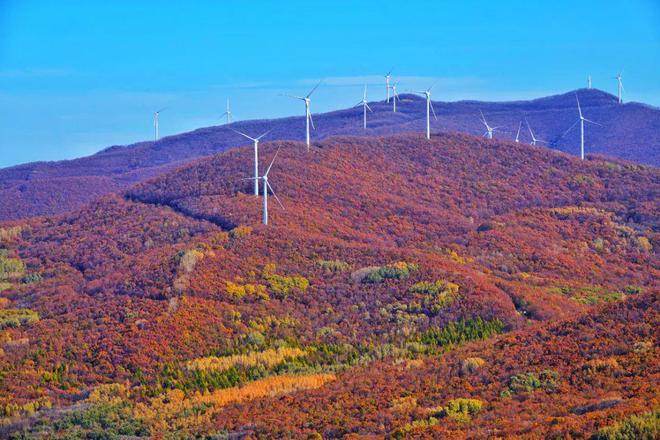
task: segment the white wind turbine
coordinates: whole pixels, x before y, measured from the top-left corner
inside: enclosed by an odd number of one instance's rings
[[[531,145],[536,145],[537,143],[538,142],[543,143],[547,143],[546,141],[539,139],[536,138],[527,119],[525,119],[526,124],[528,128],[531,138],[532,138]]]
[[[390,99],[390,83],[391,73],[393,69],[393,68],[385,75],[386,87],[386,102],[389,103]]]
[[[254,145],[254,195],[258,196],[259,192],[259,188],[258,181],[259,177],[258,164],[258,149],[259,141],[268,134],[271,130],[265,132],[258,137],[254,138],[248,135],[237,130],[231,130],[235,132],[248,139],[253,141]]]
[[[396,112],[396,104],[397,100],[401,101],[400,100],[399,96],[396,90],[398,85],[399,81],[397,81],[390,87],[392,91],[393,113],[394,112]]]
[[[484,133],[483,137],[485,137],[488,139],[493,139],[493,132],[500,128],[501,127],[491,127],[487,122],[481,110],[480,109],[481,120],[484,125],[485,126],[487,131]]]
[[[373,112],[371,108],[369,107],[367,99],[367,88],[366,83],[364,87],[363,97],[362,101],[361,101],[353,107],[357,107],[362,106],[363,108],[363,128],[366,129],[367,127],[367,109],[368,111]]]
[[[522,119],[519,123],[519,125],[515,139],[515,142],[518,143],[519,143],[519,137],[521,129],[522,123]]]
[[[229,97],[228,99],[227,97],[226,106],[226,111],[220,116],[222,117],[226,116],[226,123],[229,124],[231,123],[232,115],[233,115],[230,109]]]
[[[279,149],[278,149],[271,162],[264,175],[256,177],[245,179],[243,180],[254,180],[257,182],[262,179],[263,183],[263,224],[268,226],[268,190],[270,189],[273,195],[282,209],[285,209],[269,182],[268,179],[268,175],[278,154],[279,154]]]
[[[321,83],[321,81],[305,96],[285,95],[286,96],[304,101],[305,105],[306,132],[306,140],[307,150],[310,151],[310,123],[312,128],[316,128],[314,126],[310,109],[311,98],[310,98],[314,91],[318,88]]]
[[[153,115],[154,123],[154,135],[155,141],[159,141],[159,115],[163,110],[164,112],[165,108],[163,108],[153,113],[155,114]]]
[[[579,115],[578,121],[574,122],[572,126],[561,136],[563,137],[574,128],[576,124],[580,123],[580,156],[583,161],[585,156],[584,151],[584,123],[588,122],[593,124],[602,126],[602,124],[592,121],[584,117],[581,108],[577,94],[576,93],[576,98]]]
[[[592,89],[592,80],[591,75],[588,75],[587,83],[587,87],[588,89]]]
[[[430,140],[430,113],[432,112],[435,119],[437,121],[437,116],[433,107],[431,99],[431,90],[435,84],[434,84],[426,90],[417,92],[417,93],[425,96],[426,100],[426,138]]]
[[[618,92],[618,103],[621,104],[623,103],[622,97],[622,93],[624,89],[622,81],[622,74],[620,73],[619,72],[615,78],[617,80]]]

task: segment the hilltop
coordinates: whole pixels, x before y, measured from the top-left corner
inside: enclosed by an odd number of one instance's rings
[[[86,433],[185,438],[211,434],[275,438],[448,436],[485,438],[496,435],[586,436],[636,413],[653,410],[657,383],[654,367],[658,362],[654,330],[658,323],[658,195],[660,174],[656,168],[595,158],[586,162],[550,149],[459,134],[439,134],[429,141],[417,133],[368,137],[336,136],[317,141],[310,152],[298,141],[273,141],[261,145],[262,169],[279,150],[269,178],[285,209],[271,203],[271,226],[260,225],[261,200],[250,193],[251,147],[241,147],[185,164],[65,214],[6,223],[0,231],[4,276],[0,298],[2,322],[0,406],[6,417],[3,435],[22,430],[26,436]]]
[[[66,212],[79,207],[100,195],[122,190],[136,183],[164,173],[195,159],[246,144],[245,139],[233,132],[230,127],[255,135],[272,129],[267,140],[302,140],[304,133],[304,117],[289,117],[270,120],[241,121],[229,125],[203,128],[187,133],[166,137],[156,142],[142,142],[127,146],[109,147],[92,156],[68,161],[30,163],[0,170],[0,219],[13,219]],[[575,93],[579,93],[585,115],[604,126],[588,126],[586,139],[587,153],[658,166],[660,139],[660,110],[637,103],[618,105],[615,97],[602,91],[582,89],[574,92],[534,100],[496,103],[491,102],[463,101],[449,103],[433,101],[439,120],[432,120],[432,131],[437,132],[459,132],[482,135],[484,130],[479,119],[479,110],[483,111],[490,124],[503,127],[497,138],[514,139],[519,121],[527,117],[538,138],[548,140],[550,147],[575,155],[579,151],[578,129],[563,135],[577,118]],[[348,109],[313,115],[317,128],[312,134],[315,142],[335,135],[361,135],[374,136],[404,132],[422,132],[425,122],[424,100],[419,96],[402,94],[397,113],[392,113],[390,105],[382,101],[369,103],[374,112],[369,114],[369,127],[365,132],[361,125],[361,109]],[[521,142],[529,142],[529,135],[523,126]]]

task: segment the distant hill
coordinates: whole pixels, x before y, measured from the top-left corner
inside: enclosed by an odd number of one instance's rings
[[[0,170],[0,220],[64,212],[82,205],[98,195],[116,191],[164,172],[195,158],[209,155],[240,145],[246,145],[246,140],[229,129],[233,128],[255,135],[272,129],[266,140],[302,140],[304,135],[304,117],[290,117],[271,120],[240,121],[227,126],[214,126],[164,138],[156,142],[142,142],[127,146],[113,146],[91,156],[67,161],[30,163]],[[602,91],[582,89],[574,92],[532,100],[496,103],[472,101],[449,102],[433,101],[438,120],[432,120],[432,131],[437,132],[460,132],[482,135],[484,131],[479,118],[479,110],[483,111],[490,125],[502,127],[496,138],[514,139],[520,121],[526,117],[538,138],[549,141],[549,146],[571,154],[579,153],[579,130],[575,129],[565,135],[566,131],[578,118],[574,94],[579,93],[585,116],[603,126],[588,125],[586,132],[586,149],[588,154],[603,155],[655,166],[660,164],[660,109],[636,103],[618,105],[615,97]],[[313,115],[316,129],[313,133],[314,141],[336,135],[379,135],[423,130],[425,125],[425,109],[423,97],[402,94],[397,113],[393,113],[390,105],[382,101],[369,104],[375,112],[369,114],[369,127],[365,132],[361,125],[361,109],[354,108]],[[527,143],[530,138],[524,125],[520,140]]]
[[[384,136],[336,136],[317,141],[308,154],[300,141],[264,142],[261,169],[280,151],[269,178],[285,209],[271,197],[271,225],[261,226],[262,200],[251,193],[252,150],[244,147],[202,158],[62,215],[22,220],[0,226],[0,438],[242,438],[479,438],[502,437],[587,438],[601,427],[647,410],[657,394],[655,331],[659,322],[658,269],[660,169],[597,159],[586,161],[552,150],[462,134],[439,134],[429,141],[417,132]]]

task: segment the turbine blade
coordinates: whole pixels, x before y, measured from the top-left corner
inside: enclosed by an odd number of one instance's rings
[[[267,170],[264,175],[264,176],[268,176],[268,174],[271,168],[272,167],[275,160],[280,151],[281,147],[276,151],[276,152]]]
[[[296,99],[303,100],[304,102],[305,98],[304,97],[288,94],[279,94],[282,96],[288,97]]]
[[[367,103],[365,103],[366,108],[371,112],[373,112],[373,111]]]
[[[271,129],[265,132],[261,135],[255,139],[253,140],[259,140],[268,134],[273,130]]]
[[[238,134],[243,136],[244,137],[253,141],[258,140],[250,136],[244,133],[239,131],[232,128],[229,129],[231,130]]]
[[[482,111],[480,110],[479,109],[481,117],[481,121],[482,121],[484,125],[488,126],[487,122],[486,121]]]
[[[313,120],[312,114],[310,111],[309,116],[309,117],[312,128],[313,129],[315,130],[315,126]]]
[[[317,88],[321,85],[322,81],[322,80],[307,94],[306,98],[309,98]]]
[[[597,125],[601,126],[605,126],[604,125],[588,119],[584,118],[584,121]]]
[[[526,118],[525,120],[526,124],[528,128],[528,130],[533,140],[535,139],[534,136],[533,132],[530,125],[529,124]]]
[[[580,120],[577,120],[571,125],[569,129],[564,132],[559,138],[560,139],[564,137],[567,134],[577,125]]]
[[[278,203],[283,210],[285,210],[284,206],[283,205],[270,184],[270,182],[267,182],[267,185],[270,190],[271,190],[272,194],[275,198]]]
[[[580,118],[584,117],[582,115],[581,108],[579,100],[577,93],[576,95],[577,105],[578,107]]]
[[[438,119],[435,111],[433,105],[432,101],[429,100],[431,110],[436,121]]]

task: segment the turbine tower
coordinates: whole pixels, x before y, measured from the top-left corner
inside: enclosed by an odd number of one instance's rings
[[[310,147],[310,123],[312,128],[316,128],[314,126],[310,109],[311,98],[310,98],[314,91],[318,88],[321,83],[321,80],[306,96],[284,95],[286,96],[304,101],[305,105],[306,132],[306,140],[307,150],[309,153]]]
[[[519,123],[519,125],[515,139],[515,142],[518,143],[519,143],[519,136],[521,129],[522,123],[522,119]]]
[[[487,122],[481,110],[480,109],[481,120],[485,127],[487,131],[484,133],[483,137],[485,137],[488,139],[493,139],[493,132],[500,128],[501,127],[491,127]]]
[[[435,119],[437,121],[437,116],[433,107],[431,99],[431,90],[435,84],[434,84],[426,90],[417,92],[419,94],[425,96],[426,100],[426,138],[430,140],[430,113],[432,112]]]
[[[254,195],[258,197],[259,193],[259,189],[258,180],[259,176],[258,167],[258,145],[260,140],[268,134],[272,130],[269,130],[259,136],[254,138],[244,133],[237,130],[231,130],[248,139],[253,141],[254,145]]]
[[[166,109],[164,108],[163,108],[155,112],[154,113],[153,120],[154,118],[154,137],[155,141],[159,141],[159,116],[160,112],[164,111]]]
[[[367,88],[366,83],[364,87],[363,97],[362,101],[361,101],[353,107],[357,107],[362,106],[363,108],[363,128],[366,129],[367,127],[367,109],[368,111],[373,112],[371,108],[369,107],[367,99]]]
[[[395,114],[396,110],[396,104],[397,100],[401,101],[400,100],[399,96],[396,90],[399,81],[396,81],[391,87],[392,93],[393,111]]]
[[[389,103],[390,101],[390,83],[391,73],[393,69],[393,68],[385,75],[386,87],[386,102]]]
[[[622,93],[624,89],[622,81],[622,74],[620,73],[619,72],[615,78],[617,80],[618,92],[618,103],[621,104],[623,103],[622,97]]]
[[[246,180],[255,180],[255,183],[262,179],[263,183],[263,224],[268,226],[268,190],[270,189],[273,195],[282,209],[285,209],[269,182],[268,179],[268,175],[278,154],[280,150],[278,149],[265,173],[263,176],[261,176],[245,179]]]
[[[528,128],[532,141],[531,140],[531,145],[537,145],[537,142],[546,143],[548,142],[536,138],[527,119],[525,119],[526,124]]]
[[[580,123],[580,157],[583,161],[585,156],[584,147],[584,137],[585,129],[584,131],[585,122],[591,123],[593,124],[602,126],[602,124],[592,121],[584,117],[583,112],[582,114],[581,107],[579,101],[578,95],[576,93],[576,98],[579,115],[579,119],[573,123],[573,124],[562,136],[564,136],[574,128],[576,124]]]
[[[591,75],[588,75],[587,83],[587,87],[588,89],[592,89],[592,80]]]
[[[221,115],[221,117],[226,116],[226,124],[230,124],[231,122],[232,117],[232,113],[230,109],[229,98],[227,98],[226,105],[226,112]]]

